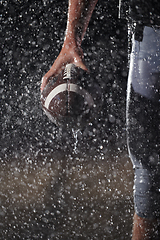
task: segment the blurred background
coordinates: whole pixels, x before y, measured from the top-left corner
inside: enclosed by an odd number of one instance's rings
[[[76,134],[58,128],[50,122],[42,110],[40,100],[40,90],[41,78],[50,68],[60,51],[63,43],[67,19],[68,1],[45,0],[41,1],[36,0],[5,0],[0,2],[1,39],[0,78],[1,105],[0,112],[1,116],[0,167],[0,239],[62,239],[66,240],[73,239],[130,239],[131,235],[133,211],[133,169],[127,154],[126,139],[125,112],[126,106],[126,90],[128,70],[128,59],[127,26],[126,21],[118,18],[118,2],[111,0],[105,1],[99,0],[94,12],[82,45],[86,64],[96,83],[100,86],[103,102],[101,111],[93,117],[94,121],[86,124],[84,128]]]

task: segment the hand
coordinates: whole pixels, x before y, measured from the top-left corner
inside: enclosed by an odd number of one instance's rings
[[[65,68],[66,64],[71,63],[75,64],[76,66],[81,68],[86,71],[88,71],[88,70],[83,61],[83,52],[80,46],[77,46],[76,41],[71,40],[69,39],[70,40],[65,40],[61,51],[59,55],[52,66],[50,70],[46,73],[42,79],[41,90],[42,91],[49,81],[55,77],[57,75]]]

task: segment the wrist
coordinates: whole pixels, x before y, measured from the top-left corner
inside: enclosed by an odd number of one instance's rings
[[[63,42],[63,47],[70,49],[68,48],[75,48],[80,47],[81,43],[79,38],[78,35],[74,34],[76,33],[70,32],[72,33],[67,32],[65,36],[64,43]]]
[[[77,22],[77,20],[73,20],[72,22],[69,22],[68,21],[66,30],[65,35],[65,40],[75,42],[77,46],[80,46],[82,41],[82,37],[83,33],[82,34],[83,30],[82,32],[83,25],[82,27],[80,22]]]

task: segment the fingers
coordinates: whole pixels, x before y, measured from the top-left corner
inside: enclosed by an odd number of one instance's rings
[[[48,82],[48,79],[44,76],[43,78],[42,76],[41,87],[40,86],[41,93],[47,84]]]
[[[56,60],[49,71],[43,76],[41,86],[41,93],[43,90],[50,80],[51,80],[61,72],[64,67],[64,66],[63,62],[60,62]]]
[[[73,47],[71,50],[72,51],[64,51],[64,49],[62,49],[62,50],[58,57],[55,61],[51,68],[45,75],[42,79],[41,89],[41,93],[49,81],[59,74],[64,68],[66,65],[67,64],[72,63],[76,66],[84,70],[84,71],[88,71],[88,70],[82,59],[83,59],[83,53],[81,49],[77,49],[77,51],[73,51]]]
[[[49,73],[48,75],[49,71],[46,75],[45,73],[45,76],[42,77],[41,88],[40,86],[41,91],[41,93],[49,81],[50,79],[51,81],[51,76]]]
[[[84,64],[82,60],[78,61],[80,60],[76,61],[78,60],[76,59],[75,58],[73,62],[68,62],[64,63],[64,62],[56,67],[53,65],[55,65],[54,63],[50,70],[46,73],[42,79],[41,88],[40,87],[41,91],[42,92],[45,87],[51,79],[52,79],[62,71],[62,69],[67,65],[65,64],[72,63],[76,65],[74,66],[76,66],[84,70],[84,71],[88,71],[88,69],[85,64]]]

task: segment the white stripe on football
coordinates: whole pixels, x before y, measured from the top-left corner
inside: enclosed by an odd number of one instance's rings
[[[81,88],[81,87],[76,84],[68,83],[65,83],[61,84],[54,88],[48,95],[45,101],[45,108],[49,108],[50,103],[55,96],[60,93],[65,91],[69,91],[74,92],[84,97],[85,100],[89,107],[93,106],[94,102],[92,97],[86,90]]]

